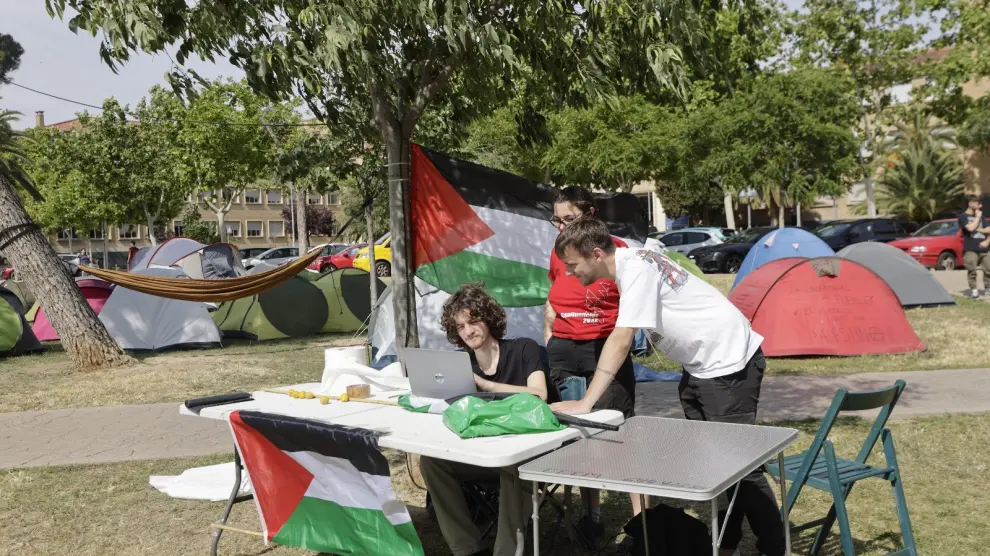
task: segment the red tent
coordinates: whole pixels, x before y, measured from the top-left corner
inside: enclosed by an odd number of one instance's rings
[[[89,305],[98,316],[113,290],[113,285],[103,280],[91,278],[76,279],[76,283]],[[40,341],[54,341],[59,340],[59,336],[52,326],[43,309],[39,307],[31,330]]]
[[[927,348],[912,329],[897,297],[886,283],[872,271],[853,261],[836,257],[822,257],[811,259],[787,258],[770,262],[750,273],[731,293],[729,298],[752,322],[753,329],[764,337],[763,350],[767,356],[888,354],[921,351]]]

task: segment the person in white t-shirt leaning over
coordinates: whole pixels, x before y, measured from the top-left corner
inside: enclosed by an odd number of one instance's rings
[[[684,371],[678,390],[685,415],[688,419],[747,424],[755,424],[761,383],[766,364],[760,345],[763,338],[753,330],[745,316],[711,285],[692,275],[663,254],[643,249],[616,248],[605,223],[591,217],[582,217],[563,230],[556,240],[555,251],[568,272],[587,285],[601,279],[612,279],[619,288],[619,308],[615,328],[604,344],[596,371],[583,399],[552,404],[552,410],[572,414],[587,414],[613,379],[630,348],[636,329],[644,329],[649,333],[652,344],[668,358],[683,365]],[[741,480],[735,506],[727,524],[720,553],[731,556],[741,539],[743,515],[758,538],[757,549],[769,556],[785,554],[782,524],[775,496],[760,468]],[[720,522],[724,520],[726,503],[721,505]]]

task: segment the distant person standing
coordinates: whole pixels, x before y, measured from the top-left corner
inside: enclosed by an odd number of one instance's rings
[[[977,275],[978,269],[982,269],[983,273],[984,292],[987,293],[987,286],[990,281],[990,243],[986,242],[990,233],[990,221],[984,215],[982,211],[982,203],[979,195],[968,195],[967,199],[968,205],[966,211],[959,216],[958,224],[964,238],[964,264],[967,274],[970,296],[975,299],[979,297]]]
[[[129,270],[134,257],[135,257],[139,250],[136,246],[135,242],[132,241],[128,251],[127,269]]]

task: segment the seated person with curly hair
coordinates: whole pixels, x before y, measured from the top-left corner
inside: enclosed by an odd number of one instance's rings
[[[531,498],[525,491],[515,466],[501,469],[485,468],[433,458],[422,457],[421,469],[432,499],[441,531],[454,556],[489,555],[509,556],[516,553],[517,542],[521,542],[531,510]],[[548,392],[546,367],[541,358],[539,345],[530,338],[503,339],[506,329],[506,314],[503,308],[477,284],[466,284],[445,303],[441,323],[450,342],[469,351],[478,389],[487,392],[531,393],[547,401]],[[472,520],[462,488],[464,481],[500,480],[499,516],[494,551],[483,546],[480,532]]]

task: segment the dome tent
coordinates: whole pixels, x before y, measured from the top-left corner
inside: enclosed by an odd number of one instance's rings
[[[8,289],[0,286],[0,358],[44,351],[43,347],[35,336],[23,317],[24,309],[20,299]]]
[[[956,304],[956,300],[938,281],[931,272],[906,253],[888,244],[879,242],[863,242],[850,245],[839,251],[838,256],[858,263],[870,269],[884,280],[896,294],[903,307],[950,305]]]
[[[87,303],[98,316],[102,311],[113,290],[113,285],[103,280],[92,278],[78,278],[75,282]],[[49,321],[43,307],[33,308],[34,312],[32,331],[39,341],[56,341],[60,338]]]
[[[158,351],[166,349],[220,347],[220,334],[203,303],[159,297],[116,286],[100,313],[99,317],[111,335],[123,349],[130,351]],[[186,277],[179,269],[154,267],[145,269],[135,268],[132,272],[151,276]]]
[[[774,260],[793,257],[808,258],[832,256],[834,252],[823,240],[811,233],[801,228],[782,228],[769,233],[758,241],[748,252],[741,265],[733,283],[733,288],[740,284],[749,273]]]
[[[859,263],[837,257],[822,257],[813,259],[790,258],[773,261],[752,272],[731,292],[729,299],[752,323],[753,329],[764,337],[762,348],[767,356],[892,354],[923,351],[925,346],[912,329],[895,294],[881,278]]]
[[[222,303],[211,316],[225,337],[265,340],[289,337],[299,337],[322,333],[353,332],[359,330],[371,312],[369,289],[369,274],[361,269],[347,268],[321,274],[303,272],[277,287],[254,296]],[[386,290],[385,284],[378,280],[377,291]]]

